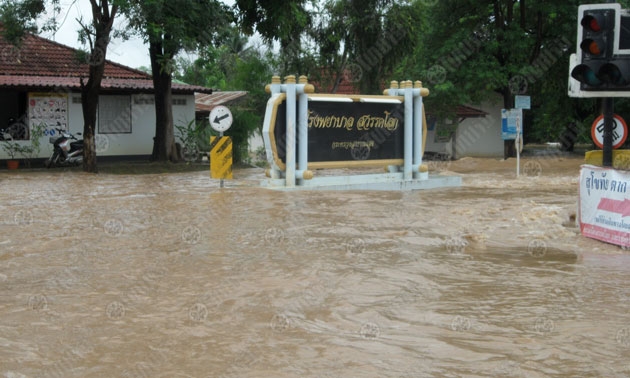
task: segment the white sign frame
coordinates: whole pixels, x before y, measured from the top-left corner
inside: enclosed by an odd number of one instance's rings
[[[225,106],[220,105],[213,108],[210,113],[208,118],[211,127],[216,131],[222,133],[228,130],[231,126],[233,122],[233,117],[231,111]]]

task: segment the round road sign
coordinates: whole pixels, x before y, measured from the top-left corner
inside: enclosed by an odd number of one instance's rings
[[[613,121],[613,149],[616,149],[622,146],[626,140],[628,135],[628,128],[625,122],[621,116],[614,114]],[[601,115],[597,118],[596,118],[592,125],[591,135],[594,142],[599,148],[603,148],[603,137],[604,121],[604,117],[605,116]]]
[[[232,115],[230,111],[227,107],[223,106],[215,106],[211,111],[209,117],[209,121],[211,126],[215,131],[219,132],[223,132],[229,129],[232,124],[233,120]]]

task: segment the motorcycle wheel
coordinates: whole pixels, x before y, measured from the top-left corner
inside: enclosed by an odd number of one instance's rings
[[[46,168],[50,168],[56,164],[58,160],[58,153],[56,152],[54,152],[52,156],[47,160],[46,160],[44,164]]]

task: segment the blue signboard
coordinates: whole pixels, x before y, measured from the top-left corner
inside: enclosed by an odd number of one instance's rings
[[[516,95],[515,98],[515,108],[518,109],[527,109],[527,110],[531,109],[531,98],[530,96]]]
[[[522,113],[522,109],[501,109],[502,129],[502,140],[515,140],[517,133],[517,129],[520,130],[520,134],[522,138],[523,133],[522,120],[523,120]]]

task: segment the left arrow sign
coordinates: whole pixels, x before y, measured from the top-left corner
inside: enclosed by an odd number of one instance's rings
[[[213,122],[215,123],[219,123],[223,120],[230,117],[230,115],[228,114],[224,114],[224,115],[220,117],[218,116],[216,116]]]

